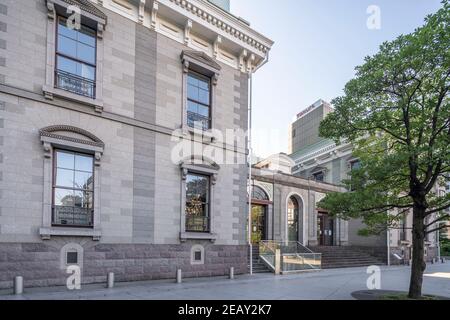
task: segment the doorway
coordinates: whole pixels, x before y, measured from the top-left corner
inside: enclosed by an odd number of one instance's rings
[[[256,205],[252,205],[252,236],[251,234],[252,240],[252,244],[258,244],[262,241],[266,240],[266,219],[267,207],[268,206],[255,204]]]
[[[330,217],[327,213],[322,212],[318,212],[318,226],[317,230],[318,234],[317,233],[318,242],[320,246],[333,246],[334,244],[334,219]]]
[[[299,240],[299,206],[298,202],[296,198],[292,196],[292,197],[289,198],[288,203],[287,213],[288,227],[288,240],[294,242],[300,241]]]

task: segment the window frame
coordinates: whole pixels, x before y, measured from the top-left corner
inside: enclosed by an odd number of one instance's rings
[[[215,206],[214,202],[215,198],[215,186],[217,182],[220,166],[213,161],[208,159],[203,159],[190,158],[179,162],[181,178],[180,180],[181,184],[180,211],[180,241],[185,242],[188,240],[201,240],[215,242],[218,238],[215,232],[215,216],[214,212]],[[200,175],[209,176],[209,232],[191,232],[186,230],[186,218],[187,188],[186,184],[188,175],[190,173]]]
[[[104,32],[107,22],[107,16],[100,12],[92,12],[81,6],[81,22],[83,26],[95,31],[96,42],[95,73],[95,80],[93,83],[93,98],[86,95],[80,95],[71,91],[58,88],[56,84],[57,58],[56,60],[58,17],[60,16],[64,18],[68,17],[67,10],[70,3],[58,0],[47,0],[47,6],[46,50],[46,57],[47,61],[45,71],[45,83],[42,88],[44,97],[49,100],[54,100],[55,97],[71,101],[92,107],[95,112],[102,113],[104,104],[103,99],[103,75],[104,43],[103,38]]]
[[[92,229],[94,228],[95,208],[95,155],[91,154],[74,151],[62,148],[53,148],[52,179],[52,216],[51,223],[52,227],[73,228],[81,228]],[[92,195],[92,202],[90,211],[91,221],[91,225],[62,224],[55,223],[55,210],[56,206],[55,197],[55,189],[60,189],[76,191],[89,191]],[[72,188],[57,186],[56,181],[57,177],[58,161],[58,152],[68,153],[76,155],[89,156],[92,160],[92,182],[93,186],[91,191],[84,189],[80,189]],[[70,207],[75,208],[75,205]],[[76,172],[75,168],[73,171]]]
[[[203,139],[201,140],[209,139],[212,143],[216,138],[213,132],[216,128],[215,118],[216,96],[216,89],[220,75],[221,67],[217,62],[202,51],[188,50],[183,50],[181,54],[182,82],[182,111],[181,120],[182,118],[181,128],[184,136],[192,136]],[[192,128],[188,125],[188,91],[188,74],[191,72],[196,73],[202,76],[210,79],[210,129],[206,130],[203,130]]]
[[[326,175],[325,171],[321,170],[323,171],[318,171],[311,174],[313,178],[314,181],[319,182],[325,182],[325,173]],[[322,180],[318,180],[316,177],[319,175],[322,175]]]
[[[195,176],[200,177],[207,178],[207,192],[206,196],[207,200],[206,203],[201,202],[205,206],[206,210],[206,216],[203,216],[204,219],[207,219],[208,224],[207,225],[207,230],[200,231],[196,230],[189,230],[187,227],[187,218],[188,216],[186,211],[188,202],[189,202],[187,198],[188,192],[188,183],[186,182],[186,193],[185,210],[184,208],[185,214],[185,220],[186,224],[185,227],[185,231],[189,233],[202,233],[206,234],[210,233],[211,229],[211,177],[208,175],[195,172],[188,170],[187,176],[186,177],[186,181],[189,179],[189,176]]]
[[[201,130],[195,126],[189,126],[189,101],[194,103],[208,108],[209,113],[208,120],[208,128],[202,128],[201,131],[207,131],[212,129],[212,107],[213,109],[212,102],[213,104],[212,95],[212,78],[202,74],[194,71],[193,70],[189,70],[186,76],[186,86],[187,90],[186,95],[186,112],[187,126],[192,130]],[[204,80],[208,82],[209,102],[209,106],[199,101],[189,98],[189,78],[191,75],[199,81]],[[203,118],[207,118],[197,113],[196,114]]]
[[[77,57],[68,55],[59,51],[59,40],[60,22],[62,19],[66,20],[68,19],[60,15],[57,15],[55,25],[56,23],[55,40],[55,48],[54,53],[55,57],[54,72],[55,73],[54,80],[54,84],[55,88],[69,92],[77,95],[95,100],[97,94],[96,90],[97,74],[97,70],[98,40],[96,34],[98,31],[81,23],[81,29],[85,28],[92,31],[95,44],[95,51],[94,56],[95,64],[82,60],[78,59]],[[79,78],[85,81],[92,83],[93,87],[93,95],[91,96],[78,93],[62,88],[58,86],[58,75],[57,75],[59,71],[70,74],[75,78]],[[62,57],[68,59],[77,63],[84,64],[90,67],[94,68],[94,79],[90,79],[68,72],[63,71],[58,69],[58,57]],[[77,32],[81,32],[81,30],[76,30]]]

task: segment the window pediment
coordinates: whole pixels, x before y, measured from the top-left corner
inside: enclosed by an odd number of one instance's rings
[[[80,8],[82,16],[87,17],[91,15],[98,19],[103,20],[101,24],[106,24],[107,18],[106,14],[104,13],[92,3],[88,0],[47,0],[47,5],[57,5],[55,9],[60,13],[66,13],[64,12],[59,12],[61,7],[65,11],[68,6],[76,6]]]
[[[39,131],[42,142],[46,140],[45,138],[55,139],[58,140],[75,143],[97,147],[103,149],[105,145],[100,139],[91,133],[83,129],[71,126],[65,125],[57,125],[44,128]]]
[[[201,51],[191,50],[183,50],[181,58],[183,61],[187,61],[195,63],[195,62],[206,65],[213,69],[217,72],[221,70],[221,66],[215,61],[205,53]]]

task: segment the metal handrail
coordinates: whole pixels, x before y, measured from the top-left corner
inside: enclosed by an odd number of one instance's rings
[[[261,241],[260,244],[261,252],[265,252],[269,251],[271,256],[275,258],[273,265],[266,259],[267,254],[260,254],[260,258],[274,270],[277,263],[276,259],[280,259],[279,264],[281,268],[280,273],[286,273],[308,271],[321,269],[321,260],[322,254],[313,252],[312,250],[301,243],[297,241],[278,241],[271,240],[267,241]],[[279,251],[278,258],[276,252]]]

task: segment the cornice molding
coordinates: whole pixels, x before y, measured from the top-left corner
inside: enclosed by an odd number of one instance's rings
[[[169,2],[173,3],[188,12],[201,18],[212,26],[226,32],[238,40],[243,42],[249,45],[264,55],[268,52],[273,44],[273,41],[260,34],[232,15],[216,7],[205,0],[160,0],[159,3]]]

